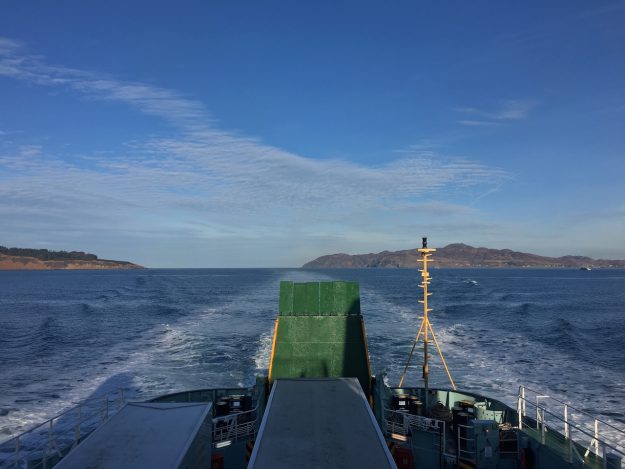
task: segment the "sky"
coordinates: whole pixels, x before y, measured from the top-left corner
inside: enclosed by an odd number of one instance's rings
[[[4,0],[0,5],[0,246],[92,251],[102,258],[128,260],[150,267],[295,267],[320,255],[343,252],[352,254],[416,248],[427,235],[433,248],[456,242],[556,256],[569,254],[625,259],[625,0],[382,2],[166,1],[43,1]]]

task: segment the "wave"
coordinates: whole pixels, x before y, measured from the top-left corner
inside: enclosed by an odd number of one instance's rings
[[[246,271],[209,272],[159,271],[138,276],[112,273],[102,278],[79,273],[82,283],[79,291],[69,284],[63,295],[34,283],[3,297],[12,298],[0,318],[0,352],[5,359],[0,384],[2,422],[0,432],[7,434],[48,418],[116,376],[127,376],[123,385],[139,399],[184,389],[253,384],[255,373],[265,373],[269,360],[280,280],[311,281],[346,277],[359,281],[373,371],[388,371],[389,382],[396,383],[402,371],[420,322],[418,278],[414,272],[369,270],[317,271],[289,270]],[[591,319],[581,306],[594,287],[581,278],[585,289],[577,289],[571,278],[562,283],[541,271],[541,276],[553,279],[548,285],[536,281],[532,272],[516,271],[514,280],[494,271],[475,271],[460,274],[437,269],[434,277],[431,321],[455,381],[462,388],[491,395],[514,405],[518,385],[523,382],[554,396],[572,399],[575,395],[585,408],[619,420],[615,407],[625,399],[625,366],[622,362],[622,336],[625,326],[617,309],[625,300],[620,283],[598,285],[595,298],[614,298],[609,302],[596,302]],[[448,385],[445,373],[435,352],[432,359],[432,384]],[[421,384],[421,352],[418,348],[407,378],[410,383]],[[474,288],[462,283],[461,275],[479,282]],[[40,291],[34,299],[28,291]]]

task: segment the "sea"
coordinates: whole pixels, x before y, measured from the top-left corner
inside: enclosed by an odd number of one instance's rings
[[[127,399],[145,399],[177,391],[203,388],[252,386],[256,375],[267,373],[274,323],[277,313],[280,280],[307,281],[350,280],[360,283],[362,313],[366,324],[372,370],[392,385],[397,385],[420,323],[420,272],[409,269],[308,270],[300,269],[150,269],[130,271],[0,271],[0,443],[86,399],[122,389]],[[594,414],[617,426],[625,429],[625,270],[509,269],[435,269],[431,271],[430,319],[457,388],[483,393],[515,406],[520,384]],[[438,356],[431,357],[431,385],[450,387]],[[406,385],[422,385],[420,346],[406,376]]]

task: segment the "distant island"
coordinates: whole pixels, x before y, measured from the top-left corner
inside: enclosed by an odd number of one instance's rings
[[[83,269],[88,270],[117,269],[142,269],[142,266],[126,261],[120,261],[99,259],[96,255],[79,251],[50,251],[46,249],[8,248],[0,245],[0,270],[79,270]]]
[[[625,268],[625,260],[598,260],[582,256],[547,257],[504,249],[491,249],[482,247],[476,248],[465,244],[455,243],[438,249],[434,255],[434,267],[462,268],[467,267],[530,267],[573,268],[589,267]],[[322,256],[303,265],[303,268],[414,268],[419,265],[418,260],[420,255],[415,248],[401,251],[351,255],[341,253]]]

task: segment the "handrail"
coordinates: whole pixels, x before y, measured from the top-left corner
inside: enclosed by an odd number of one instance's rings
[[[104,403],[108,396],[102,396],[100,397],[87,399],[83,401],[80,401],[73,406],[67,409],[37,425],[1,443],[0,442],[0,447],[7,443],[12,441],[25,435],[33,432],[38,429],[47,425],[52,421],[59,420],[60,418],[69,414],[84,406],[86,402],[89,402],[97,400],[102,400]],[[112,402],[109,398],[107,402]],[[96,413],[91,416],[97,415],[97,411]]]
[[[251,410],[217,417],[213,417],[213,444],[232,439],[236,441],[241,438],[256,434],[256,424],[258,417],[258,405]],[[216,426],[218,422],[232,423],[233,425],[227,425],[223,427]],[[241,419],[245,421],[240,422]]]
[[[625,456],[625,452],[614,446],[614,442],[607,438],[601,440],[597,435],[588,433],[587,431],[578,425],[569,423],[568,421],[563,419],[558,415],[553,413],[542,407],[538,406],[539,409],[544,413],[551,415],[560,421],[567,424],[591,439],[591,441],[597,440],[602,443],[602,445],[607,447]],[[548,427],[550,426],[542,419],[539,423]],[[567,438],[563,435],[564,439]],[[536,405],[532,403],[534,406]]]
[[[571,420],[562,418],[559,414],[553,413],[544,406],[538,405],[534,402],[524,397],[519,396],[520,399],[533,406],[554,417],[562,422],[567,423],[586,435],[594,439],[596,435],[585,432],[587,431],[574,423],[570,423]],[[594,420],[603,424],[620,433],[625,439],[625,431],[606,422],[600,419],[596,418],[591,414],[580,410],[564,402],[549,396],[545,396],[560,403],[570,409],[572,409],[589,417]],[[528,390],[534,391],[528,388],[524,388]]]
[[[568,408],[574,410],[579,413],[583,414],[621,433],[625,434],[624,430],[613,425],[603,420],[596,418],[594,415],[582,410],[575,407],[566,402],[551,396],[546,396],[546,397],[563,405],[567,405]],[[521,394],[521,388],[531,392],[535,394],[540,394],[540,392],[526,386],[520,384],[519,389],[519,397]]]
[[[535,420],[536,430],[540,429],[540,443],[545,445],[545,428],[555,428],[546,423],[545,414],[564,424],[564,435],[556,431],[557,435],[563,438],[563,442],[569,441],[569,462],[571,462],[574,452],[582,460],[587,457],[593,445],[595,455],[599,457],[599,446],[601,445],[604,462],[608,448],[621,456],[625,456],[625,451],[621,448],[625,439],[625,431],[609,423],[595,417],[590,413],[576,408],[561,400],[550,396],[542,395],[537,391],[521,385],[519,389],[517,404],[517,410],[519,421],[519,429],[523,428],[524,419],[527,415],[526,407],[527,403],[536,409],[536,416]],[[590,439],[590,443],[583,457],[579,454],[573,442],[572,429]],[[579,423],[569,417],[570,410],[594,421],[594,431],[583,427],[589,427],[589,422]],[[563,416],[548,409],[546,404],[539,403],[539,399],[548,399],[557,403],[563,407]],[[599,433],[599,423],[618,433],[621,437],[621,441],[610,435]],[[526,390],[535,394],[534,399],[526,398]]]
[[[61,457],[72,449],[82,441],[85,435],[99,426],[124,404],[123,389],[111,393],[85,399],[45,421],[5,441],[0,444],[0,454],[3,453],[7,456],[0,460],[0,468],[19,467],[21,463],[33,457],[42,459],[37,464],[47,467],[51,458]],[[111,405],[117,402],[117,406]]]
[[[444,421],[398,411],[382,406],[383,413],[384,427],[385,433],[388,433],[389,426],[392,434],[400,435],[403,437],[408,437],[408,432],[409,428],[430,433],[439,433],[446,434],[446,424]],[[446,442],[444,436],[438,448],[442,454],[446,454]],[[394,421],[388,417],[398,416],[401,422]]]
[[[444,421],[428,417],[402,412],[400,412],[383,406],[384,416],[388,413],[400,416],[404,420],[402,421],[407,421],[408,425],[424,430],[435,430],[438,432],[445,423]]]

